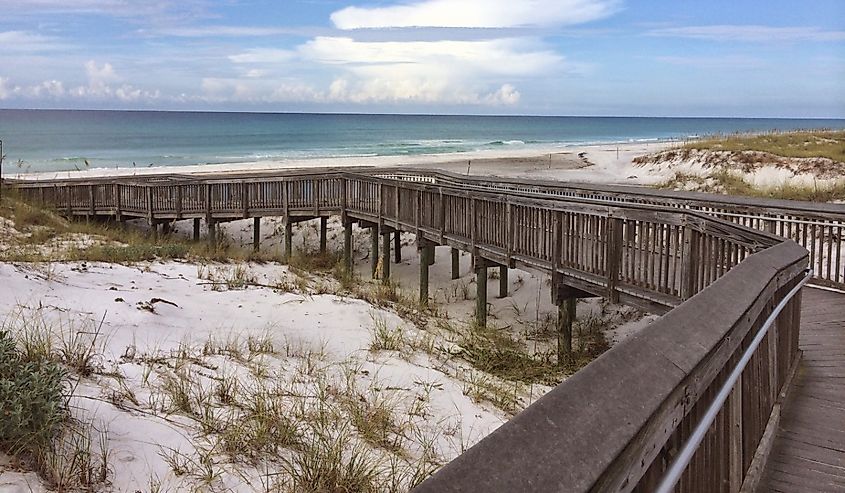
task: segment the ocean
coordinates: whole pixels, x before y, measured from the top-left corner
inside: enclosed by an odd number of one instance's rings
[[[337,114],[247,113],[54,110],[0,110],[0,136],[6,156],[2,169],[32,172],[103,168],[119,168],[319,159],[342,157],[360,158],[363,166],[369,156],[395,156],[401,164],[401,156],[504,150],[565,148],[576,145],[686,139],[711,134],[756,131],[819,128],[845,128],[845,120],[796,119],[598,117],[466,116]]]

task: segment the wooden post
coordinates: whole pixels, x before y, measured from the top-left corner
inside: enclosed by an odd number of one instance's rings
[[[454,280],[460,278],[460,253],[458,249],[452,247],[451,252],[451,279]]]
[[[608,224],[606,240],[605,268],[607,275],[607,298],[613,303],[619,303],[619,293],[616,288],[619,281],[620,269],[622,262],[623,234],[624,221],[621,219],[611,217],[607,218]]]
[[[204,184],[205,200],[205,210],[206,222],[210,233],[213,226],[212,224],[213,220],[212,216],[211,195],[211,191],[210,184]]]
[[[402,261],[401,244],[401,233],[398,229],[393,233],[394,247],[394,261],[397,265]],[[398,190],[397,193],[398,196]]]
[[[152,225],[153,219],[153,191],[151,187],[148,187],[146,196],[147,200],[147,212],[148,220]]]
[[[429,296],[429,268],[428,255],[431,253],[426,240],[421,240],[419,250],[420,254],[419,265],[420,263],[419,290],[420,296],[419,301],[422,306],[428,306]]]
[[[352,246],[352,222],[348,218],[344,218],[344,263],[347,273],[351,275],[353,271]]]
[[[508,295],[509,281],[508,283],[509,271],[508,266],[504,265],[499,265],[499,298],[506,298]]]
[[[182,187],[178,185],[176,187],[176,205],[175,203],[176,211],[176,218],[177,220],[182,218]]]
[[[243,218],[249,218],[249,187],[247,183],[241,183],[241,190],[242,212]]]
[[[429,267],[430,266],[435,264],[435,249],[436,245],[434,243],[430,242],[428,243],[429,253],[427,257]]]
[[[381,256],[382,272],[382,282],[386,284],[389,282],[390,274],[390,258],[391,248],[390,233],[382,233],[382,252]]]
[[[558,366],[564,366],[572,363],[572,326],[576,316],[576,310],[577,298],[571,297],[560,300],[558,304],[558,318],[557,322],[558,336]]]
[[[743,431],[742,408],[742,381],[740,380],[735,384],[726,404],[725,408],[728,414],[728,429],[729,456],[728,460],[729,468],[728,474],[729,478],[729,491],[734,492],[739,492],[742,486],[745,475],[743,453]]]
[[[290,262],[292,254],[292,223],[289,218],[289,216],[285,216],[284,223],[284,250],[283,257],[286,262]]]
[[[328,218],[324,216],[320,218],[320,236],[319,251],[321,254],[325,254],[327,250],[327,224]]]
[[[699,246],[699,233],[691,228],[691,224],[685,224],[683,231],[683,244],[682,259],[683,263],[681,291],[681,299],[684,300],[691,298],[697,292],[698,284]]]
[[[374,225],[371,229],[371,275],[372,279],[376,279],[378,274],[379,250],[379,227]]]
[[[198,218],[194,218],[193,221],[193,240],[195,241],[199,241],[200,237],[200,219]]]
[[[123,219],[122,214],[122,206],[120,190],[120,185],[115,183],[113,194],[114,192],[115,214],[117,222],[122,222]],[[43,191],[43,187],[41,190]],[[42,202],[43,204],[43,197]]]
[[[208,238],[207,238],[209,245],[212,249],[216,249],[217,244],[217,240],[216,221],[212,218],[207,221],[208,234]]]
[[[486,327],[487,311],[487,263],[485,259],[479,256],[476,260],[476,264],[475,268],[477,289],[475,314],[476,318],[476,324],[480,327]]]
[[[89,185],[88,188],[89,193],[89,197],[90,215],[93,216],[96,214],[95,193],[94,185]]]
[[[161,223],[162,229],[162,236],[168,236],[171,232],[171,223],[168,221]]]
[[[510,201],[506,196],[505,200],[509,201],[505,205],[505,218],[507,229],[505,233],[505,239],[507,247],[506,252],[508,256],[508,265],[511,265],[511,257],[513,254],[513,212],[511,209],[511,205]]]
[[[253,251],[258,252],[260,248],[260,230],[261,218],[256,216],[253,220]]]

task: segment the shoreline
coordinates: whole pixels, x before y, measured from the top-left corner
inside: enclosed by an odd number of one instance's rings
[[[583,182],[625,184],[649,184],[656,180],[640,176],[633,162],[634,157],[662,150],[677,144],[677,140],[580,145],[569,147],[551,146],[512,150],[487,150],[455,153],[423,154],[412,156],[392,156],[317,158],[176,166],[161,166],[146,168],[96,168],[80,171],[48,171],[29,173],[4,173],[5,178],[26,180],[137,176],[166,174],[221,173],[326,167],[350,167],[361,166],[384,167],[410,167],[440,169],[454,172],[516,178],[515,177]]]

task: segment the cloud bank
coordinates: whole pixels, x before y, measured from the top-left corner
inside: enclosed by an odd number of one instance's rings
[[[348,7],[331,14],[331,20],[337,28],[346,30],[368,28],[443,27],[466,28],[501,28],[535,26],[571,25],[584,23],[608,17],[618,10],[620,4],[615,0],[427,0],[408,4],[383,7]]]

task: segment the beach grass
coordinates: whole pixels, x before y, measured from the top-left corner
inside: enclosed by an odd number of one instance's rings
[[[739,173],[728,170],[719,170],[710,173],[705,176],[680,172],[676,172],[669,178],[655,185],[658,188],[671,190],[686,189],[693,187],[696,191],[772,199],[820,202],[831,202],[845,200],[845,182],[841,181],[806,184],[797,184],[786,182],[771,186],[759,187],[753,185]]]
[[[818,157],[827,158],[839,162],[845,162],[845,130],[808,130],[804,131],[776,132],[721,135],[714,135],[691,141],[682,144],[681,149],[698,150],[729,151],[753,151],[764,152],[788,158],[809,158]]]
[[[10,246],[0,251],[0,260],[14,262],[87,261],[113,263],[125,263],[158,260],[186,259],[200,261],[230,262],[237,261],[280,261],[284,258],[277,253],[255,252],[249,249],[235,247],[225,238],[221,238],[217,245],[209,245],[207,241],[194,241],[177,235],[159,236],[130,224],[116,222],[68,220],[50,209],[27,203],[6,192],[0,205],[0,217],[9,220],[20,234],[10,242]],[[306,266],[317,269],[313,261]]]
[[[106,391],[98,401],[157,420],[179,419],[196,434],[181,448],[162,445],[158,455],[167,465],[167,474],[194,483],[201,489],[220,484],[228,470],[269,468],[262,480],[269,491],[406,491],[428,477],[446,461],[437,442],[447,440],[464,450],[476,439],[444,416],[441,429],[425,424],[434,416],[432,396],[444,390],[442,383],[421,380],[401,389],[369,376],[374,362],[429,364],[458,384],[450,391],[509,416],[518,413],[538,395],[534,388],[554,385],[598,355],[605,344],[603,329],[576,331],[574,350],[579,355],[572,367],[559,368],[554,348],[553,318],[536,316],[538,327],[527,341],[523,321],[484,328],[449,320],[445,306],[420,306],[415,290],[404,290],[397,280],[367,282],[345,268],[337,253],[308,250],[306,240],[279,278],[262,276],[252,260],[282,260],[258,255],[224,240],[217,250],[180,234],[156,237],[142,230],[143,225],[66,220],[57,213],[4,196],[0,224],[9,234],[0,245],[0,261],[40,262],[39,277],[61,279],[61,262],[92,261],[126,264],[146,270],[151,260],[183,259],[196,264],[198,285],[215,292],[265,288],[303,295],[298,303],[320,294],[335,294],[344,305],[346,296],[368,301],[375,311],[363,360],[332,361],[324,349],[307,349],[302,342],[273,340],[270,333],[208,335],[201,341],[186,339],[177,348],[138,350],[127,347],[120,360],[140,368],[138,377],[102,367],[104,349],[99,345],[101,320],[81,332],[62,333],[20,323],[40,320],[29,316],[17,320],[21,345],[33,354],[56,355],[77,379],[97,379]],[[107,480],[116,473],[96,454],[108,452],[96,430],[89,430],[77,445],[88,450],[90,476]],[[471,281],[462,280],[441,291],[445,301],[469,301]],[[160,317],[167,315],[151,302],[135,305]],[[149,477],[149,491],[160,491],[163,475]],[[529,309],[514,304],[513,313],[529,316]],[[504,307],[502,315],[510,315],[511,308]]]

